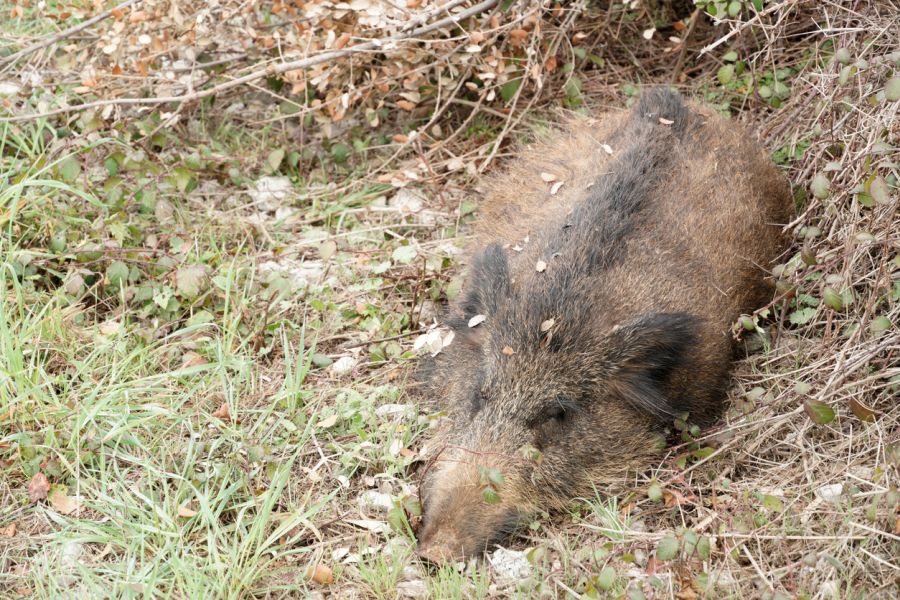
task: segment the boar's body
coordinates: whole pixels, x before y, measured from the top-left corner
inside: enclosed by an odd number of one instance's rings
[[[430,445],[437,454],[421,485],[425,512],[419,535],[421,555],[436,562],[480,552],[509,532],[532,510],[562,506],[620,478],[628,469],[648,465],[663,431],[677,413],[687,412],[691,422],[707,425],[720,413],[733,352],[730,328],[740,314],[750,312],[772,296],[764,274],[783,247],[779,225],[788,221],[792,204],[787,183],[764,152],[736,124],[700,107],[684,104],[676,92],[652,89],[629,111],[571,123],[564,130],[525,150],[504,174],[491,181],[476,235],[475,250],[461,299],[452,306],[446,320],[457,336],[431,363],[427,398],[439,402],[450,417]],[[468,320],[478,313],[487,317],[478,327],[468,328]]]

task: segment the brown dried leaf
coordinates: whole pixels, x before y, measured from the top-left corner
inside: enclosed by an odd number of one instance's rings
[[[14,537],[16,534],[17,525],[14,521],[2,529],[0,529],[0,536],[7,537]]]
[[[48,493],[50,489],[50,483],[46,476],[43,473],[39,472],[32,477],[28,487],[28,492],[29,498],[32,503],[36,503],[47,498]]]
[[[188,351],[183,355],[182,359],[181,368],[185,368],[195,366],[206,364],[208,363],[207,359],[198,353],[194,351]]]
[[[317,564],[308,568],[306,574],[307,577],[319,585],[331,585],[334,581],[334,576],[331,568],[321,564]]]
[[[856,398],[850,398],[850,408],[854,415],[862,421],[874,421],[878,414],[878,413]]]
[[[502,354],[509,356],[510,356],[516,353],[515,352],[513,348],[507,345],[501,350]]]
[[[49,503],[56,512],[65,515],[69,515],[77,511],[80,507],[79,502],[74,498],[68,495],[66,487],[57,485],[53,487],[47,498]]]
[[[178,516],[185,518],[189,518],[197,515],[199,513],[190,507],[192,501],[188,501],[183,504],[179,506],[177,510]]]
[[[211,415],[222,420],[227,421],[231,420],[230,410],[227,402],[223,402]]]
[[[410,112],[416,107],[411,101],[401,99],[396,102],[397,106],[405,111]]]
[[[338,418],[338,414],[333,414],[317,422],[317,426],[321,428],[329,428],[334,426],[337,422]]]
[[[344,33],[335,41],[334,46],[335,49],[341,49],[345,47],[351,39],[351,35],[348,33]]]

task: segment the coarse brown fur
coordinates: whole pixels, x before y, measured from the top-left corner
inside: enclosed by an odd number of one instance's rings
[[[779,225],[788,222],[792,204],[788,184],[763,150],[736,124],[699,106],[685,104],[677,93],[660,89],[646,92],[632,110],[572,121],[562,130],[525,150],[506,172],[492,181],[481,208],[474,252],[462,298],[452,306],[446,320],[456,337],[431,363],[427,395],[448,411],[447,422],[431,444],[437,458],[422,480],[424,519],[419,531],[420,555],[437,562],[468,556],[501,539],[534,509],[560,507],[620,477],[629,469],[648,465],[666,426],[685,411],[693,424],[708,425],[720,414],[733,352],[731,324],[772,297],[764,275],[784,246]],[[473,328],[467,324],[475,314],[486,318]]]

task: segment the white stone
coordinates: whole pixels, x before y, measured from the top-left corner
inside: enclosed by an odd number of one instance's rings
[[[500,547],[487,557],[498,579],[505,582],[514,582],[529,577],[532,572],[532,567],[527,559],[526,552],[511,550]]]
[[[255,189],[249,190],[248,193],[251,197],[258,208],[268,211],[272,211],[278,208],[290,195],[293,191],[293,185],[288,177],[280,176],[265,176],[256,181]]]
[[[342,376],[349,374],[356,365],[356,358],[349,356],[345,356],[340,358],[331,365],[331,370],[335,375]]]
[[[378,512],[388,512],[393,506],[393,500],[390,495],[381,492],[370,490],[359,495],[359,503],[363,509],[372,510]]]
[[[816,494],[823,500],[833,502],[839,499],[843,491],[843,484],[838,483],[836,484],[831,484],[822,486],[817,489]]]

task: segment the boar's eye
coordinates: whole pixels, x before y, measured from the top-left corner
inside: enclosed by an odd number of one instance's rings
[[[567,412],[563,406],[559,405],[553,405],[546,413],[545,421],[552,421],[561,422],[565,420],[567,416]]]
[[[549,405],[530,423],[532,427],[541,427],[549,425],[556,425],[561,424],[571,417],[571,412],[567,408],[564,399],[558,398]]]

